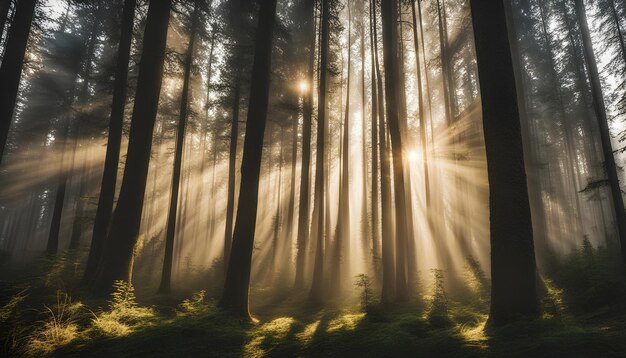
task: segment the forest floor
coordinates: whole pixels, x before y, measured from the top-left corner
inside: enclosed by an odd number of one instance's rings
[[[351,308],[314,308],[307,304],[304,294],[278,297],[257,290],[252,292],[255,322],[242,321],[217,308],[213,299],[205,297],[204,291],[188,294],[161,296],[138,294],[139,300],[126,286],[118,287],[111,300],[92,300],[54,279],[51,274],[23,279],[0,277],[0,356],[75,357],[290,357],[327,356],[350,357],[469,357],[480,356],[505,357],[626,357],[626,276],[622,270],[592,269],[579,260],[559,277],[560,288],[550,279],[545,280],[542,297],[543,314],[540,319],[520,322],[496,329],[485,330],[489,303],[483,298],[459,300],[446,297],[440,303],[438,314],[433,313],[435,297],[424,296],[421,303],[389,306],[370,303],[365,314],[362,304],[355,302]]]

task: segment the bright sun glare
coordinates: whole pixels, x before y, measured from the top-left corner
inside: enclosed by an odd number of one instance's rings
[[[309,86],[307,82],[303,80],[299,82],[299,88],[301,92],[306,92],[308,90]]]

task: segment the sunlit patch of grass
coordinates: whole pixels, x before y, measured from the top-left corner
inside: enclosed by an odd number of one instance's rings
[[[184,300],[179,306],[179,308],[176,312],[178,316],[193,316],[200,317],[205,316],[210,313],[216,311],[216,307],[214,302],[210,302],[206,300],[206,291],[202,290],[201,291],[193,293],[191,298]]]
[[[296,338],[305,345],[311,342],[311,341],[313,337],[317,331],[321,321],[317,319],[317,321],[307,325],[303,331],[297,334],[296,333]]]
[[[565,308],[563,296],[563,290],[556,287],[552,280],[548,279],[543,280],[546,290],[546,294],[543,303],[543,310],[542,319],[553,319],[559,316],[562,316],[565,311]]]
[[[489,338],[485,332],[485,326],[487,323],[487,316],[485,316],[483,321],[478,324],[474,326],[469,324],[459,325],[459,332],[463,338],[467,341],[474,342],[486,342]]]
[[[47,318],[41,321],[39,326],[28,338],[28,342],[25,348],[25,355],[32,357],[49,354],[58,348],[71,342],[78,337],[79,329],[77,322],[79,316],[84,306],[79,302],[73,302],[70,296],[61,291],[57,291],[57,299],[56,304],[52,307],[45,306],[45,311]]]
[[[347,330],[351,331],[355,329],[361,320],[365,317],[365,313],[358,313],[356,314],[345,314],[338,317],[330,321],[328,324],[326,331],[330,333],[342,330],[347,331]]]
[[[115,290],[109,303],[109,310],[94,314],[92,321],[92,328],[98,333],[108,337],[116,337],[125,336],[131,333],[137,328],[149,326],[156,318],[156,312],[151,308],[138,306],[134,294],[134,290],[131,284],[121,281],[117,281],[114,286]]]
[[[249,357],[261,357],[266,355],[272,344],[277,344],[283,341],[288,335],[295,321],[294,317],[280,317],[262,325],[252,332],[254,337],[244,346],[244,356]]]

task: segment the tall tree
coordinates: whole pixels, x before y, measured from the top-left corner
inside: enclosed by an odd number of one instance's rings
[[[600,129],[600,135],[606,173],[610,187],[621,248],[622,260],[626,263],[626,213],[613,151],[610,131],[599,72],[595,55],[593,48],[592,40],[588,24],[585,6],[583,0],[575,0],[575,9],[578,19],[582,37],[584,50],[583,52],[590,81],[594,109]]]
[[[315,54],[316,37],[315,34],[316,25],[315,20],[315,0],[302,0],[301,5],[303,9],[303,16],[304,20],[303,31],[303,47],[306,46],[303,56],[305,57],[303,63],[307,66],[305,74],[306,78],[302,90],[301,97],[302,115],[303,119],[302,126],[302,144],[299,203],[298,220],[297,239],[296,269],[295,276],[295,287],[300,289],[304,287],[305,282],[304,277],[306,254],[306,247],[308,242],[310,206],[310,179],[311,145],[311,138],[313,110],[313,90],[312,86],[314,78]]]
[[[6,146],[10,127],[15,109],[24,60],[32,22],[34,16],[37,0],[18,0],[15,7],[15,13],[6,43],[6,49],[0,67],[0,103],[0,164]],[[10,1],[6,0],[4,2],[8,3]]]
[[[125,0],[121,20],[121,30],[116,63],[115,78],[109,123],[109,129],[104,166],[96,215],[94,220],[91,244],[83,278],[84,283],[89,282],[93,277],[100,259],[113,209],[117,179],[125,107],[126,102],[128,71],[135,14],[136,0]]]
[[[225,225],[224,248],[223,261],[225,272],[228,268],[232,243],[235,195],[236,163],[239,134],[239,120],[240,112],[242,77],[240,66],[237,71],[233,96],[232,112],[231,117],[230,140],[229,161],[227,197],[226,220]]]
[[[492,290],[489,323],[497,326],[505,324],[521,316],[535,317],[539,314],[536,286],[536,270],[532,226],[523,151],[520,119],[518,107],[514,72],[509,42],[504,3],[503,1],[493,1],[471,0],[471,6],[483,111],[483,122],[487,159],[490,201],[491,259]]]
[[[271,63],[277,0],[269,0],[261,3],[259,11],[256,42],[255,47],[251,81],[251,85],[242,163],[241,188],[233,237],[232,249],[227,271],[224,289],[220,303],[221,307],[243,317],[250,318],[248,303],[252,253],[254,247],[259,183],[264,135],[266,125],[269,95],[269,86],[271,75]]]
[[[379,94],[377,90],[378,77],[376,72],[375,49],[375,43],[377,40],[374,36],[373,6],[375,6],[374,1],[370,0],[369,3],[370,11],[369,15],[370,35],[370,60],[371,72],[370,76],[371,80],[371,154],[372,169],[371,176],[371,228],[372,256],[374,275],[377,276],[379,272],[379,264],[380,250],[379,243],[380,237],[379,214],[379,184],[378,127],[379,116],[378,99]]]
[[[134,250],[139,232],[152,143],[152,136],[159,102],[170,12],[171,0],[152,0],[149,5],[144,36],[143,48],[130,132],[127,159],[117,206],[111,220],[111,225],[103,251],[98,270],[91,287],[93,293],[102,294],[110,292],[114,281],[119,280],[130,281]]]
[[[323,300],[324,288],[324,244],[325,196],[325,149],[327,125],[326,116],[328,101],[328,81],[329,59],[330,17],[330,6],[331,0],[321,0],[320,41],[320,53],[318,97],[317,140],[316,162],[313,216],[313,223],[310,236],[316,240],[312,284],[310,292],[310,300],[315,303],[319,303]]]
[[[171,284],[172,266],[177,219],[182,162],[185,137],[185,132],[189,109],[190,80],[193,61],[193,52],[196,39],[200,6],[200,0],[194,0],[194,7],[191,16],[190,37],[184,63],[183,85],[181,99],[175,149],[175,154],[172,175],[170,200],[167,219],[166,233],[165,252],[159,293],[169,293],[171,290]]]
[[[385,92],[387,124],[391,141],[391,148],[393,163],[393,177],[394,199],[396,219],[395,226],[396,232],[396,280],[395,284],[396,292],[395,300],[401,302],[409,299],[409,286],[407,278],[407,269],[406,254],[409,247],[408,241],[409,237],[407,221],[405,183],[404,152],[400,124],[398,81],[400,76],[398,62],[399,45],[398,30],[398,0],[389,0],[381,4],[381,8],[383,28],[383,48],[385,75]]]
[[[350,228],[351,223],[350,216],[350,130],[350,105],[351,99],[350,95],[352,51],[352,18],[350,1],[348,0],[347,4],[348,10],[348,42],[347,46],[348,56],[347,76],[346,81],[346,100],[342,132],[343,136],[341,143],[341,174],[339,190],[338,214],[335,237],[335,245],[333,255],[333,276],[331,292],[337,294],[341,291],[342,275],[344,275],[343,268],[347,266],[349,250]]]

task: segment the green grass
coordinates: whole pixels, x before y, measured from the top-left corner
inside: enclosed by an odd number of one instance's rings
[[[623,356],[626,352],[626,331],[623,326],[624,316],[615,316],[610,320],[603,319],[595,323],[546,319],[519,323],[486,333],[483,329],[485,315],[477,325],[457,323],[446,329],[433,328],[424,316],[397,308],[389,310],[387,316],[374,319],[356,311],[321,311],[296,318],[292,316],[282,315],[254,324],[238,321],[215,309],[200,314],[161,316],[153,324],[142,327],[129,334],[117,337],[95,336],[87,333],[56,350],[53,355],[63,356],[118,357],[214,356],[219,357],[239,356],[254,357],[327,356],[358,357],[446,356],[455,357],[490,356],[575,357]]]
[[[116,292],[109,301],[88,299],[79,292],[58,287],[74,287],[58,265],[45,265],[48,275],[31,274],[24,279],[0,282],[0,356],[55,357],[315,357],[323,356],[356,357],[625,357],[626,353],[626,277],[621,266],[611,265],[604,251],[589,252],[575,252],[563,261],[556,271],[542,280],[543,315],[540,319],[520,322],[496,329],[485,330],[488,308],[485,284],[477,280],[476,289],[467,291],[465,297],[446,294],[443,274],[436,271],[434,285],[414,304],[383,306],[373,301],[355,299],[350,309],[334,305],[321,309],[307,305],[304,295],[273,295],[266,290],[254,290],[252,294],[256,319],[255,323],[239,320],[220,310],[204,291],[176,296],[156,296],[146,289],[136,300],[133,287],[121,282],[116,283]],[[354,290],[363,290],[366,285],[360,285]]]

